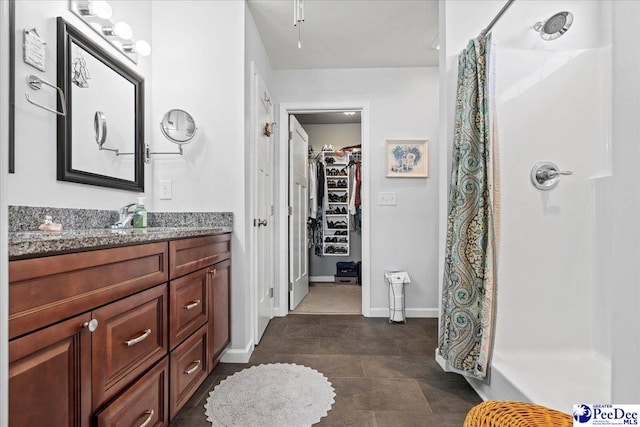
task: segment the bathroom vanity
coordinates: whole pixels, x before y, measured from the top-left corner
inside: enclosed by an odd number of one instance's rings
[[[168,424],[217,364],[230,339],[230,298],[231,230],[229,226],[209,229],[167,228],[140,230],[83,232],[79,238],[43,237],[38,242],[38,234],[18,236],[10,243],[9,284],[10,333],[9,354],[9,418],[11,426],[162,426]]]

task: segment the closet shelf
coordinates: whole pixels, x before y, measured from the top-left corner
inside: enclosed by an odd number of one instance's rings
[[[327,200],[325,207],[330,206],[327,210],[333,212],[337,210],[346,210],[343,206],[348,206],[348,197],[349,189],[353,184],[348,173],[341,175],[335,175],[336,171],[343,170],[349,165],[351,158],[351,154],[347,153],[343,156],[339,157],[332,152],[323,152],[321,156],[321,161],[324,162],[325,167],[331,174],[325,173],[324,183],[328,196],[336,201]],[[323,239],[322,252],[324,256],[349,256],[350,250],[350,240],[349,236],[350,222],[350,216],[348,212],[342,213],[333,213],[327,214],[325,210],[323,222]],[[330,242],[324,241],[328,238],[336,238],[343,239],[346,241],[338,242]],[[339,222],[343,227],[338,228],[330,227],[329,223],[333,224]],[[337,186],[338,183],[343,185]]]

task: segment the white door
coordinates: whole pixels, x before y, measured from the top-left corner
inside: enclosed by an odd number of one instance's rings
[[[289,302],[289,309],[293,311],[307,294],[309,286],[308,281],[309,277],[308,270],[309,261],[308,256],[309,252],[307,244],[308,194],[308,137],[305,131],[295,117],[290,115],[289,137],[289,204],[290,208],[289,225],[289,279],[290,283]]]
[[[265,134],[265,125],[273,123],[273,107],[268,89],[260,76],[255,72],[255,85],[254,106],[255,116],[254,127],[255,143],[254,147],[257,159],[256,205],[255,219],[257,256],[255,269],[256,273],[257,303],[257,320],[255,342],[258,344],[270,320],[273,316],[273,286],[273,244],[274,240],[273,193],[273,144],[274,134],[270,137]]]

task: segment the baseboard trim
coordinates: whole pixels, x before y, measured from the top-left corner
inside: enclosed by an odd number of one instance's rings
[[[439,308],[405,308],[405,314],[407,318],[439,318]],[[371,308],[369,317],[389,317],[389,308]]]
[[[254,349],[254,343],[252,339],[244,349],[239,349],[227,348],[224,352],[222,356],[220,361],[223,363],[248,363],[249,360]]]
[[[333,283],[336,281],[335,280],[334,276],[310,276],[309,278],[309,282],[314,282],[329,283]]]

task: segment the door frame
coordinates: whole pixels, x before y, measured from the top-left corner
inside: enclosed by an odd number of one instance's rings
[[[370,181],[369,102],[365,101],[335,101],[333,102],[308,102],[280,103],[278,121],[281,125],[278,129],[278,141],[276,151],[277,161],[275,166],[277,170],[276,197],[276,241],[277,267],[275,287],[274,293],[278,296],[274,308],[275,316],[288,316],[288,287],[289,277],[288,254],[289,247],[288,230],[288,148],[289,131],[288,118],[289,114],[302,113],[316,113],[342,111],[361,111],[362,177],[361,193],[362,207],[362,272],[361,276],[362,298],[362,316],[371,317],[370,258],[371,251],[370,240],[370,217],[371,207]]]

